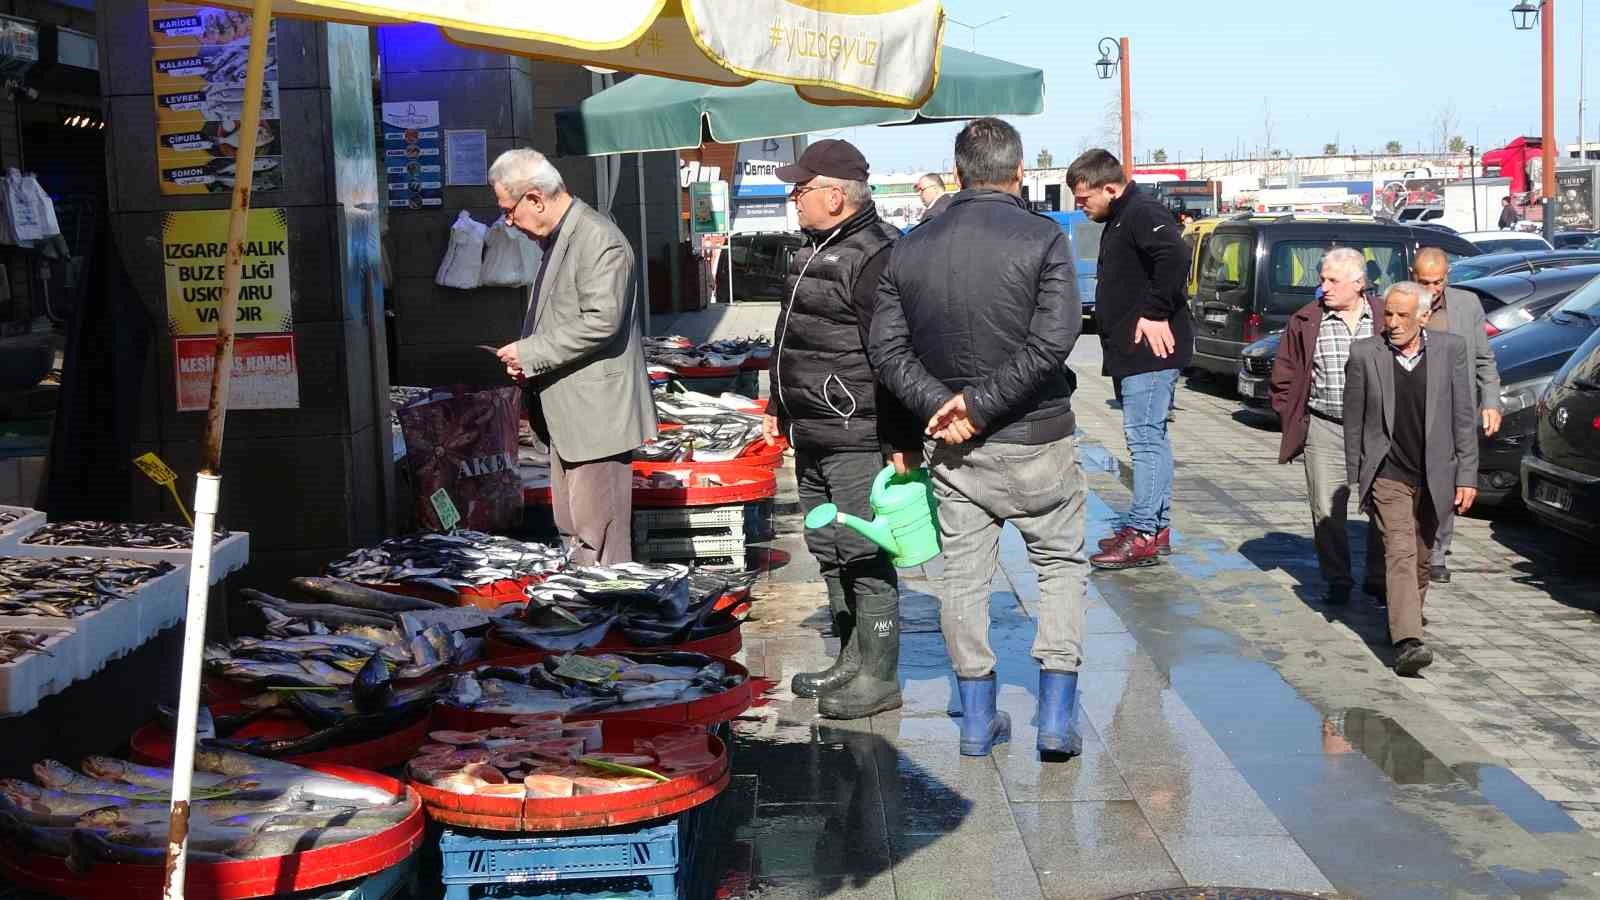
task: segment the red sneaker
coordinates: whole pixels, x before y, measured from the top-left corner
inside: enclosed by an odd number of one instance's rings
[[[1170,528],[1162,528],[1156,534],[1155,541],[1159,555],[1171,555],[1172,551],[1170,541]],[[1110,550],[1128,532],[1134,530],[1129,526],[1124,526],[1111,536],[1098,542],[1098,549],[1103,552]]]
[[[1157,565],[1159,561],[1159,553],[1155,536],[1132,531],[1106,551],[1091,557],[1090,562],[1094,567],[1112,570]]]

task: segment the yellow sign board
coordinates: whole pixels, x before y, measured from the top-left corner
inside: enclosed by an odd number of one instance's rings
[[[176,489],[176,474],[154,452],[148,452],[133,459],[134,465],[158,485],[166,488],[171,494],[186,522],[193,528],[193,521]]]
[[[215,335],[222,295],[229,212],[225,210],[171,211],[163,216],[162,239],[169,333],[175,336]],[[281,209],[254,209],[249,212],[235,331],[241,335],[293,332],[286,211]]]

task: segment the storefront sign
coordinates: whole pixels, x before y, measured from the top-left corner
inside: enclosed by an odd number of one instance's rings
[[[223,210],[166,212],[163,219],[162,236],[168,327],[173,336],[214,335],[222,296],[229,211]],[[293,330],[286,214],[280,209],[252,209],[249,214],[237,317],[234,325],[238,334],[283,333]]]
[[[691,202],[691,228],[693,234],[728,233],[729,194],[727,182],[693,182],[689,187]]]
[[[293,409],[299,407],[297,362],[294,336],[290,334],[240,335],[235,339],[233,365],[229,399],[229,409]],[[215,351],[215,337],[174,337],[177,411],[182,412],[207,410]]]
[[[441,138],[439,106],[438,101],[408,101],[382,104],[382,122],[384,162],[387,184],[386,203],[392,208],[418,209],[442,207],[445,170]]]
[[[275,29],[267,57],[260,124],[253,138],[238,133],[242,117],[251,15],[217,7],[151,1],[148,11],[152,52],[153,93],[157,126],[157,166],[163,195],[189,195],[231,191],[238,175],[235,158],[244,139],[253,139],[257,155],[253,169],[254,192],[281,190],[283,177],[281,153]]]

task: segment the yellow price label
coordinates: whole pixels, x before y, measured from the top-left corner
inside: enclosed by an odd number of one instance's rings
[[[193,520],[183,503],[176,489],[177,474],[153,452],[148,452],[132,460],[134,465],[155,483],[166,488],[171,494],[186,522],[193,528]]]

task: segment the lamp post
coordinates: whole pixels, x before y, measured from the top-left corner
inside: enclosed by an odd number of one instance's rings
[[[1554,0],[1520,0],[1511,10],[1514,26],[1519,31],[1530,30],[1536,22],[1541,26],[1541,89],[1542,105],[1541,128],[1541,191],[1544,213],[1544,233],[1547,240],[1554,234],[1557,209],[1556,176],[1556,145],[1554,101]]]
[[[1121,82],[1121,160],[1125,169],[1125,175],[1131,180],[1133,167],[1133,156],[1131,126],[1131,105],[1129,40],[1125,37],[1118,39],[1104,37],[1099,41],[1100,59],[1094,64],[1099,78],[1108,81],[1114,71],[1120,70]]]
[[[1008,12],[977,24],[971,24],[956,19],[950,16],[946,15],[946,21],[964,27],[968,28],[971,34],[971,48],[974,53],[976,50],[976,34],[979,29],[998,22],[1009,17],[1010,13]]]

